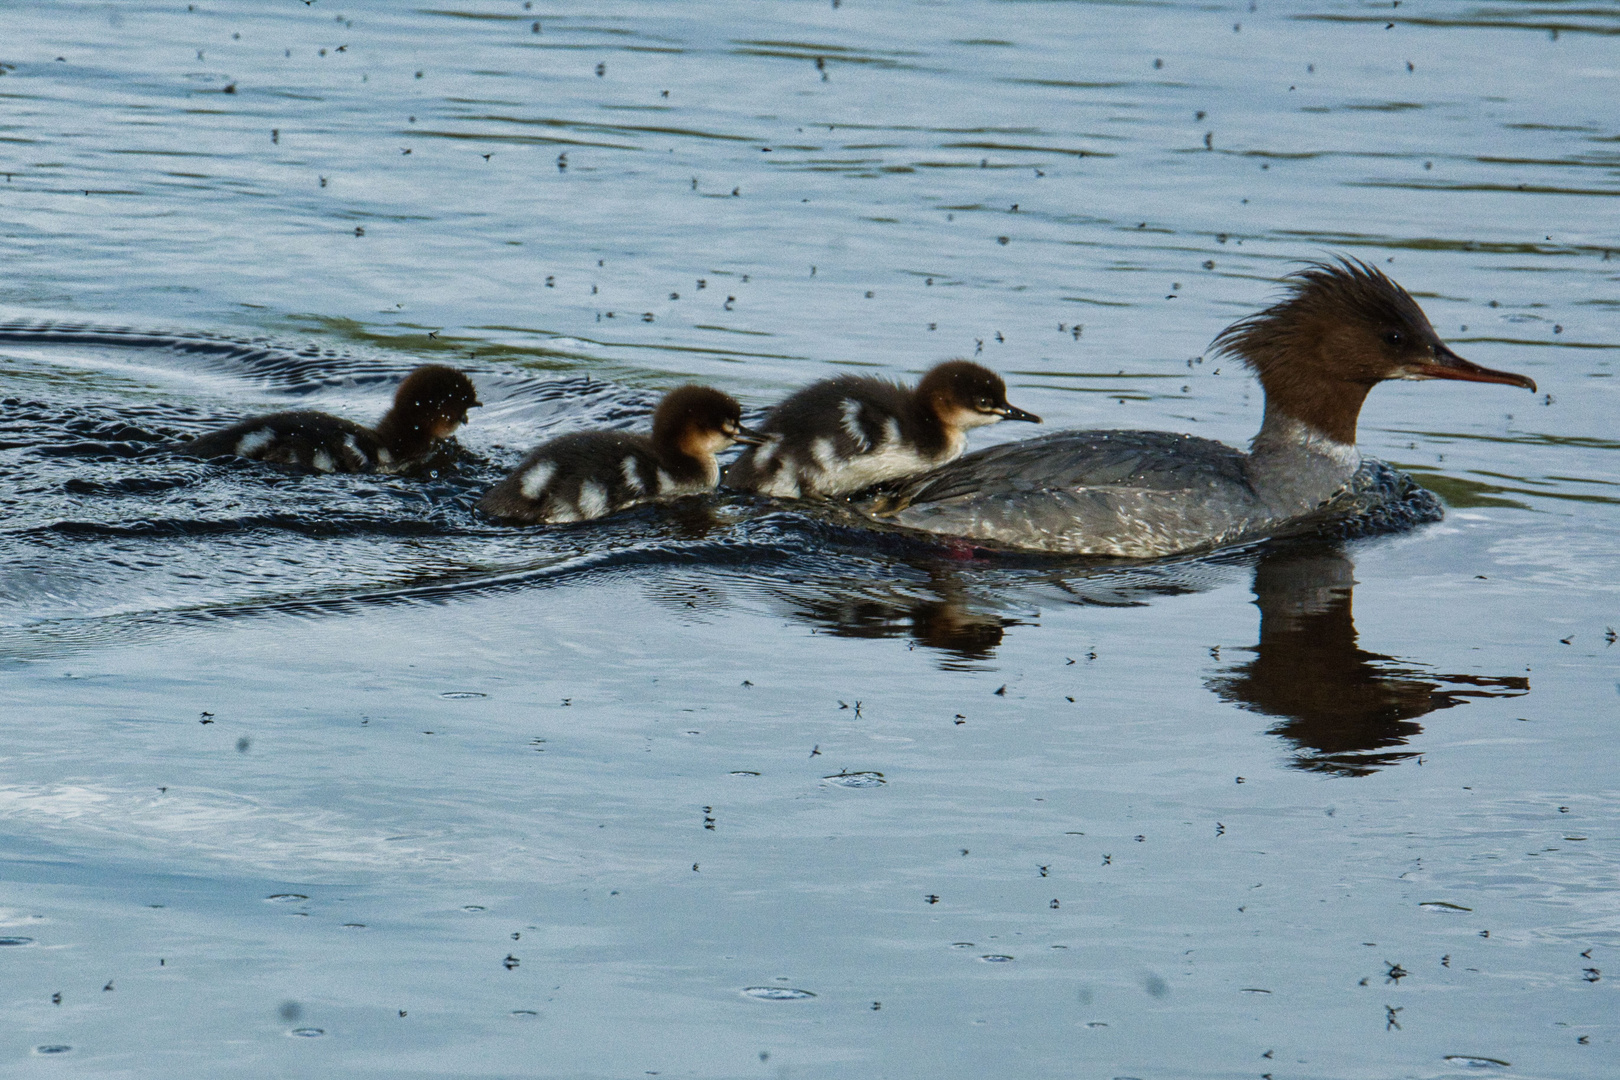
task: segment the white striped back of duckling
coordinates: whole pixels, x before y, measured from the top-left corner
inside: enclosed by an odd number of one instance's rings
[[[584,432],[558,438],[536,449],[515,472],[486,494],[480,505],[484,512],[498,518],[535,523],[563,523],[592,520],[644,502],[713,490],[713,481],[680,483],[661,467],[644,436],[605,432]]]
[[[829,403],[818,403],[815,413],[800,409],[778,421],[774,415],[766,424],[767,442],[746,452],[726,474],[727,485],[769,496],[791,498],[852,493],[886,480],[909,476],[931,469],[961,453],[963,439],[954,439],[944,455],[930,456],[904,438],[899,417],[881,404],[848,395]]]
[[[388,469],[393,460],[373,432],[351,421],[313,411],[295,411],[258,417],[203,436],[177,448],[180,452],[201,457],[230,455],[324,473],[357,473]]]

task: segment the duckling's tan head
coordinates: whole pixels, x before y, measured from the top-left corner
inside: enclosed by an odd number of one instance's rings
[[[763,442],[763,437],[741,425],[741,405],[729,395],[705,386],[689,384],[671,391],[663,398],[654,415],[653,440],[656,446],[675,449],[689,457],[708,458],[737,442],[753,444]]]
[[[938,365],[929,371],[919,383],[916,392],[917,398],[927,404],[945,425],[954,428],[970,428],[998,422],[1004,419],[1041,423],[1040,417],[1008,404],[1004,381],[986,367],[964,360],[953,360]]]
[[[460,426],[466,423],[468,410],[481,405],[472,382],[465,374],[444,365],[431,364],[418,367],[409,374],[396,391],[393,407],[397,415],[408,419],[411,425],[432,439],[447,439]]]
[[[1287,295],[1279,302],[1226,328],[1213,341],[1214,352],[1239,358],[1256,373],[1266,392],[1268,414],[1277,409],[1314,427],[1339,442],[1354,443],[1357,417],[1366,393],[1379,382],[1390,379],[1446,379],[1508,384],[1535,390],[1535,383],[1525,376],[1481,367],[1461,358],[1442,341],[1413,297],[1378,269],[1358,260],[1341,258],[1336,261],[1313,263],[1286,278]]]

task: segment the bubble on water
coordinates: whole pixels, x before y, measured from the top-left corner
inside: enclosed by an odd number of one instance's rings
[[[738,776],[744,776],[757,777],[761,775],[760,772],[752,770],[732,770],[729,775]]]
[[[267,902],[274,903],[293,903],[308,900],[308,895],[293,893],[279,893],[270,895],[265,898]]]
[[[961,941],[952,943],[950,947],[954,949],[963,950],[971,949],[975,947],[975,944],[971,942]]]
[[[856,772],[845,772],[823,777],[824,782],[850,788],[871,788],[885,785],[887,781],[883,773],[874,771],[860,771]]]
[[[778,1001],[801,1000],[812,998],[816,996],[813,992],[789,987],[756,986],[743,989],[741,993],[745,996],[760,1000]]]
[[[291,1030],[288,1034],[295,1037],[310,1038],[324,1036],[325,1032],[324,1029],[313,1027],[304,1027]]]
[[[1503,1068],[1510,1067],[1511,1063],[1504,1060],[1474,1055],[1446,1055],[1444,1060],[1451,1063],[1464,1065],[1473,1068]]]
[[[342,924],[343,928],[354,929],[362,929],[367,928],[367,924],[355,922]]]
[[[441,693],[440,697],[444,699],[454,700],[475,699],[485,698],[489,695],[480,692],[466,691],[450,691]]]
[[[20,936],[8,936],[6,937],[0,937],[0,947],[11,946],[26,946],[34,943],[34,939],[30,937]]]
[[[539,1016],[538,1010],[516,1009],[511,1011],[512,1016],[520,1019],[535,1018]]]
[[[1425,911],[1454,913],[1463,912],[1471,912],[1473,909],[1448,902],[1440,901],[1429,901],[1419,903],[1420,909]]]
[[[38,1046],[34,1049],[34,1053],[41,1055],[56,1055],[68,1053],[72,1051],[73,1047],[65,1044],[46,1044]]]
[[[1015,957],[1005,954],[986,954],[979,957],[981,961],[989,963],[1004,963],[1013,961]]]
[[[477,905],[465,905],[461,910],[468,912],[481,912],[486,910],[485,906]]]

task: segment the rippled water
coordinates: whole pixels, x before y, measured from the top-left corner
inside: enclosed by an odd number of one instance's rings
[[[1620,898],[1615,741],[1620,259],[1620,6],[1545,4],[706,3],[558,6],[509,0],[441,8],[287,3],[31,5],[0,8],[0,688],[0,984],[7,1074],[518,1076],[1606,1077],[1615,1071]],[[557,530],[503,529],[472,512],[478,493],[549,433],[641,423],[662,389],[696,376],[761,409],[793,385],[853,367],[902,378],[958,354],[1006,373],[1013,401],[1058,425],[1171,428],[1242,443],[1259,424],[1260,398],[1242,373],[1201,358],[1215,331],[1264,302],[1293,261],[1337,251],[1373,261],[1410,288],[1463,356],[1535,377],[1541,396],[1473,384],[1387,384],[1368,400],[1361,443],[1443,497],[1445,521],[1383,536],[1313,539],[1146,565],[978,557],[754,499],[700,500]],[[372,421],[401,373],[428,359],[465,367],[489,406],[419,477],[317,477],[167,456],[160,445],[258,411],[309,406]]]

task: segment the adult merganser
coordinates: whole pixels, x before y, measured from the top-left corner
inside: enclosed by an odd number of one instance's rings
[[[480,406],[473,383],[463,373],[443,365],[424,365],[413,370],[398,387],[391,407],[373,429],[336,416],[309,410],[290,411],[255,417],[180,445],[177,450],[188,455],[209,458],[231,455],[328,473],[392,472],[425,455],[467,421],[467,410]]]
[[[961,360],[942,363],[928,372],[914,389],[871,377],[845,376],[813,383],[779,403],[759,426],[767,442],[747,451],[725,471],[724,483],[731,488],[784,498],[842,495],[925,471],[957,458],[964,450],[967,429],[1010,419],[1039,423],[1041,418],[1008,404],[1003,379],[980,365]]]
[[[498,519],[528,523],[562,523],[596,519],[638,503],[666,499],[714,490],[720,476],[716,455],[736,442],[757,443],[761,437],[741,425],[741,407],[734,398],[706,386],[688,385],[669,392],[655,410],[652,435],[592,430],[564,435],[537,447],[512,474],[491,489],[478,504],[483,512]]]
[[[867,512],[904,527],[965,538],[991,546],[1089,555],[1155,557],[1275,534],[1332,511],[1336,497],[1346,497],[1363,462],[1355,444],[1358,413],[1370,388],[1386,379],[1454,379],[1537,388],[1528,377],[1484,368],[1462,359],[1443,343],[1412,296],[1376,268],[1352,259],[1309,265],[1286,279],[1287,295],[1277,303],[1226,328],[1214,341],[1215,352],[1239,358],[1256,373],[1265,392],[1264,420],[1248,454],[1212,440],[1158,431],[1069,431],[976,452],[877,498]]]

